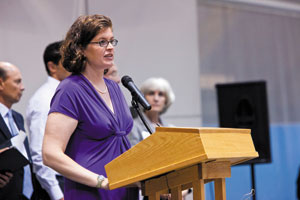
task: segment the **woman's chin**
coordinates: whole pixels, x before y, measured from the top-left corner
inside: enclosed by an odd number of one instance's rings
[[[157,109],[154,107],[152,107],[150,111],[147,111],[147,112],[155,114],[153,113],[161,113],[162,109]]]

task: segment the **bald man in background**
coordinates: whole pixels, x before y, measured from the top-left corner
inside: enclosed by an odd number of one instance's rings
[[[7,147],[13,146],[17,148],[26,158],[30,160],[29,147],[27,137],[25,133],[24,124],[24,120],[21,114],[11,109],[13,105],[19,101],[25,88],[24,87],[22,81],[22,76],[18,68],[14,65],[10,63],[6,62],[0,62],[0,130],[0,149]],[[30,199],[32,194],[33,190],[31,179],[30,165],[25,166],[25,167],[13,172],[13,175],[0,190],[0,199],[11,200],[26,199]]]

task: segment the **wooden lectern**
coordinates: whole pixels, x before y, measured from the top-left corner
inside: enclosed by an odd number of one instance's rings
[[[259,156],[255,150],[249,129],[211,128],[175,128],[157,127],[156,132],[127,151],[109,163],[105,167],[109,183],[110,189],[114,189],[128,185],[140,181],[142,182],[142,194],[149,197],[150,200],[159,200],[160,194],[171,193],[173,199],[182,199],[181,191],[189,188],[193,188],[193,200],[204,200],[204,183],[214,180],[215,190],[215,200],[226,200],[225,178],[231,176],[231,165],[243,162]]]

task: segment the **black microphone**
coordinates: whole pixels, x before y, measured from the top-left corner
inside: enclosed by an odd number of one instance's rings
[[[144,108],[146,110],[150,110],[151,108],[151,106],[145,98],[144,96],[136,86],[133,81],[129,76],[123,76],[121,80],[122,84],[130,91],[132,96],[134,100],[138,101]]]

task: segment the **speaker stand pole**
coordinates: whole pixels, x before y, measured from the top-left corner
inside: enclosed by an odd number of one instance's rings
[[[252,184],[252,188],[254,191],[253,198],[251,199],[256,200],[256,194],[257,194],[255,186],[255,172],[254,165],[255,164],[251,163],[251,176]]]
[[[150,134],[151,136],[152,132],[144,117],[141,112],[139,107],[138,104],[137,100],[133,97],[131,103],[133,108],[135,109],[143,123]]]

